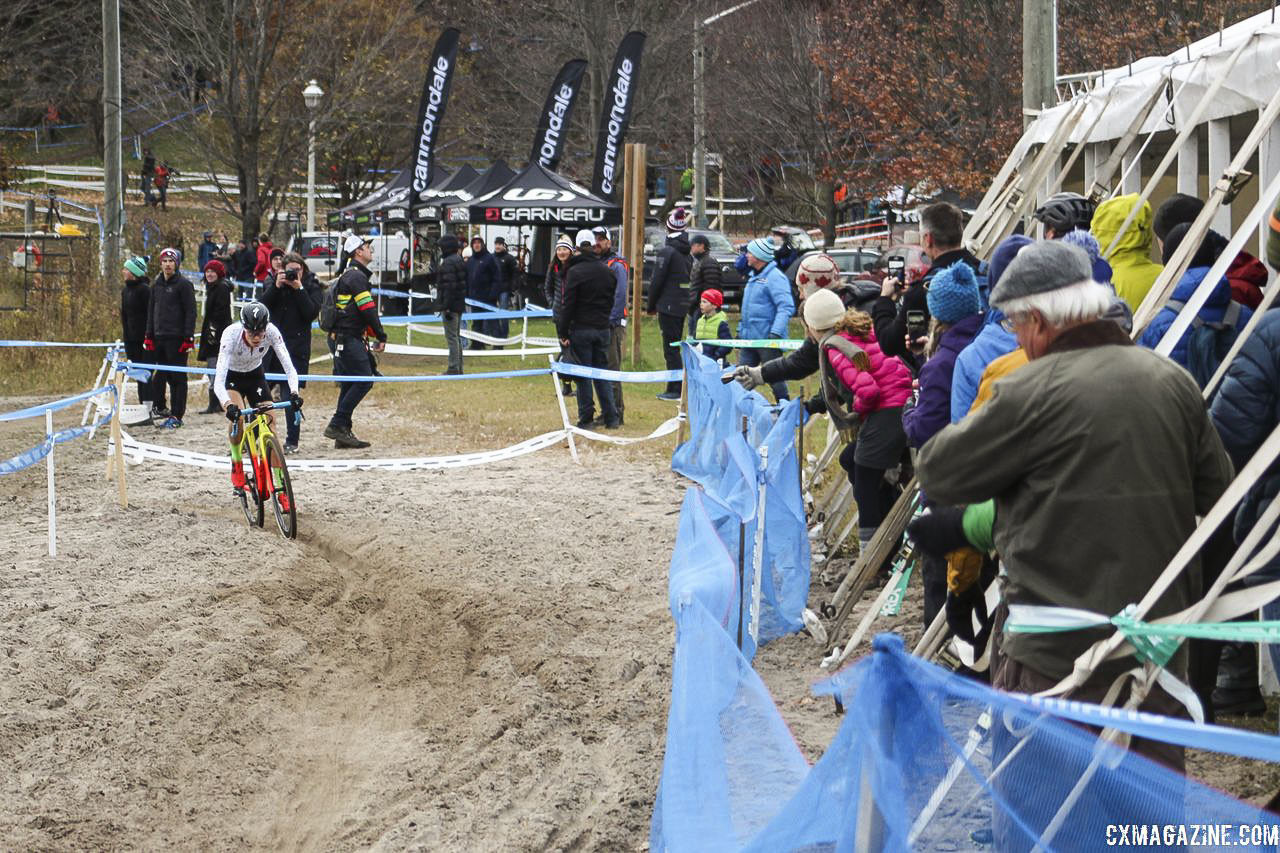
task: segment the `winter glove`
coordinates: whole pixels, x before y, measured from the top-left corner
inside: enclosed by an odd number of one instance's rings
[[[758,366],[747,366],[739,365],[735,371],[734,378],[745,389],[749,391],[764,384],[762,373],[762,367]]]
[[[179,353],[185,353],[194,348],[194,342],[193,338],[186,338],[179,346]]]
[[[964,535],[963,522],[964,509],[955,507],[933,507],[927,512],[912,520],[907,528],[908,534],[921,550],[932,557],[941,558],[969,544]]]
[[[955,635],[974,646],[976,652],[980,653],[980,649],[985,646],[986,638],[989,633],[991,621],[987,613],[984,592],[979,585],[975,584],[964,591],[959,593],[948,591],[945,606],[947,624]],[[982,630],[975,635],[972,618],[977,613]],[[978,643],[978,636],[982,636],[982,644]]]
[[[805,401],[805,409],[808,414],[813,415],[821,414],[827,412],[827,407],[824,397],[817,395]]]
[[[984,556],[975,549],[967,545],[946,554],[947,566],[947,587],[949,591],[959,594],[967,591],[976,584],[981,574],[984,562]]]
[[[146,351],[154,351],[155,347],[153,339],[150,337],[145,337],[143,343],[143,349]]]
[[[225,414],[229,421],[234,422],[239,418],[240,412],[240,408],[233,402],[228,402],[225,408]]]
[[[447,311],[442,312],[442,319],[446,322],[451,322],[454,318],[453,312],[445,310]]]
[[[289,396],[289,400],[292,406],[295,411],[300,411],[303,406],[303,399],[298,393],[291,393]]]

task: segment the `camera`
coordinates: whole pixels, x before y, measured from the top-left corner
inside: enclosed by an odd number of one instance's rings
[[[298,279],[298,271],[294,269],[289,269],[285,271],[285,279],[289,281],[294,281]]]

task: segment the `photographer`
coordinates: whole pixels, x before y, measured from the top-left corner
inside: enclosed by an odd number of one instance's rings
[[[942,202],[927,206],[921,214],[921,246],[931,261],[930,271],[917,281],[908,282],[905,269],[890,272],[883,281],[881,293],[871,310],[877,340],[885,354],[900,356],[916,374],[923,362],[923,349],[927,339],[930,317],[927,301],[927,291],[933,274],[958,262],[964,262],[977,274],[980,261],[961,246],[963,235],[963,213],[954,205]]]
[[[283,270],[278,274],[270,274],[265,281],[261,302],[267,306],[274,324],[280,331],[291,361],[305,372],[311,354],[311,325],[318,315],[323,295],[323,287],[307,267],[303,258],[295,251],[283,257]],[[286,419],[287,432],[285,447],[285,454],[297,453],[301,425],[291,416]],[[268,354],[264,369],[268,373],[285,373],[273,351]],[[281,399],[286,399],[289,391],[284,382],[277,380],[271,384],[280,386]]]

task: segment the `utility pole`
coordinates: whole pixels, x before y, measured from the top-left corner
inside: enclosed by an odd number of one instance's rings
[[[700,228],[707,228],[706,209],[706,124],[704,78],[704,22],[698,19],[694,24],[693,55],[694,64],[693,68],[694,82],[693,90],[694,136],[693,168],[694,172],[693,190],[694,226]],[[674,192],[676,188],[672,186],[667,192]]]
[[[1029,125],[1041,109],[1056,104],[1056,0],[1023,0],[1023,98],[1024,128]]]
[[[103,33],[104,129],[104,203],[101,239],[104,282],[112,282],[122,266],[121,252],[124,223],[121,140],[122,127],[121,116],[122,103],[120,59],[119,0],[102,0]]]

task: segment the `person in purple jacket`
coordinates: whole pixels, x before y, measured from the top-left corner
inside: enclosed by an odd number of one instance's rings
[[[910,446],[919,448],[951,421],[951,390],[956,361],[961,351],[971,343],[983,326],[980,298],[975,275],[969,265],[957,263],[935,274],[927,295],[928,305],[933,322],[927,350],[929,357],[919,374],[919,391],[915,407],[904,414],[903,423]]]
[[[956,263],[938,272],[933,278],[927,296],[932,325],[929,343],[926,348],[929,357],[919,372],[917,403],[903,415],[903,427],[910,445],[919,449],[951,422],[952,384],[957,358],[982,330],[984,318],[976,277],[970,267],[963,263]],[[925,554],[921,564],[922,583],[924,590],[924,621],[927,626],[946,603],[947,585],[947,561]]]

